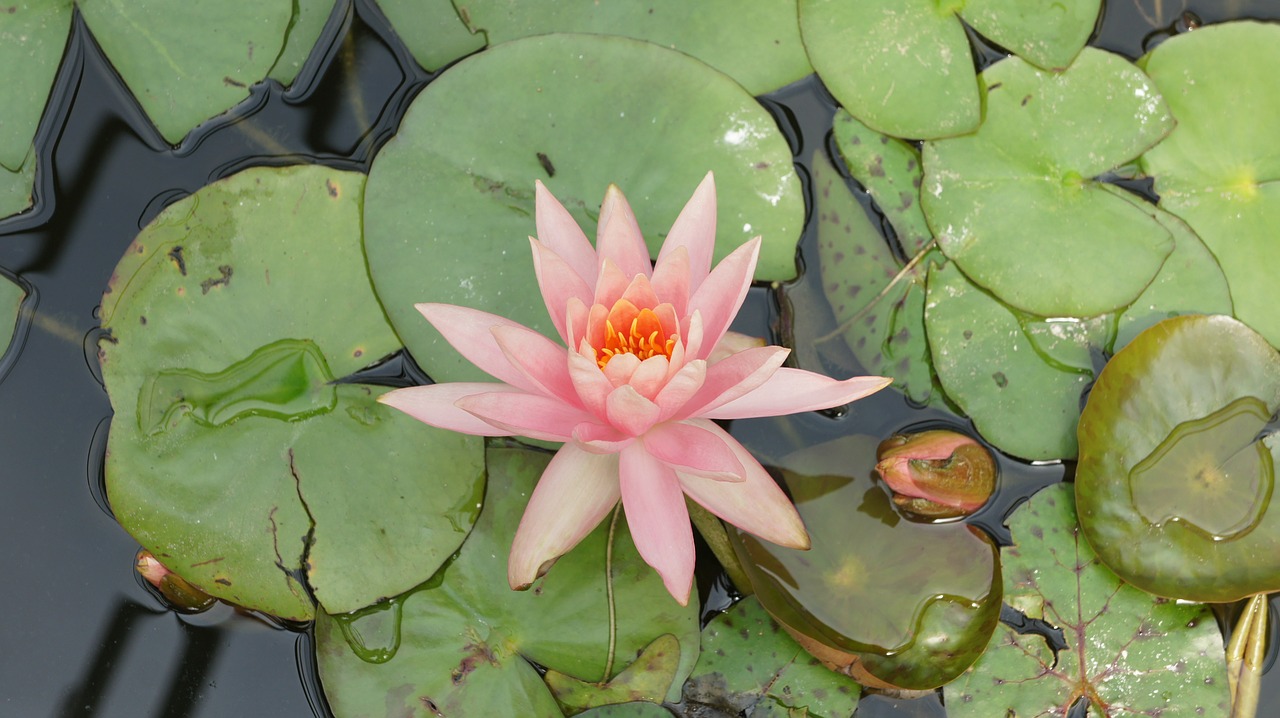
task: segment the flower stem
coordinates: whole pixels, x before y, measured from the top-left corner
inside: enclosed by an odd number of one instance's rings
[[[616,648],[616,610],[612,576],[613,550],[617,526],[622,506],[620,502],[614,508],[607,539],[606,552],[606,586],[608,609],[608,641],[607,658],[601,684],[607,684],[611,678]]]
[[[750,581],[740,563],[729,540],[728,534],[720,520],[696,502],[686,498],[689,515],[697,529],[725,570],[733,584],[742,595],[751,595],[753,591]]]
[[[1232,700],[1231,718],[1254,718],[1257,713],[1260,690],[1260,680],[1265,651],[1269,607],[1265,593],[1252,596],[1238,620],[1227,647],[1228,669],[1228,678]]]

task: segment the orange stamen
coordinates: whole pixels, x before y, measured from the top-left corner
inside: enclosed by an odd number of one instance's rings
[[[656,313],[649,309],[641,309],[637,312],[620,311],[620,301],[605,322],[606,335],[604,346],[597,350],[598,366],[603,369],[612,357],[621,354],[632,354],[642,361],[651,357],[660,355],[670,358],[675,344],[676,336],[667,336]],[[629,327],[626,320],[630,314]],[[635,310],[633,304],[628,308]]]

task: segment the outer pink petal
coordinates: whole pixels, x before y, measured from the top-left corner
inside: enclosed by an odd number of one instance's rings
[[[876,392],[892,383],[892,378],[873,376],[855,377],[841,381],[808,371],[784,367],[777,370],[766,382],[750,392],[715,408],[699,412],[702,416],[715,419],[732,419],[782,415],[833,407],[848,403]]]
[[[622,499],[633,540],[641,557],[658,572],[670,594],[682,605],[687,605],[691,590],[695,557],[692,531],[681,487],[674,471],[646,452],[642,445],[638,443],[630,446],[619,455],[619,469]]]
[[[690,311],[700,311],[703,323],[704,339],[698,358],[706,358],[726,331],[742,305],[751,283],[760,247],[760,238],[756,237],[739,247],[715,267],[690,299]]]
[[[653,456],[679,472],[696,474],[713,480],[739,482],[744,480],[744,467],[730,447],[716,434],[706,430],[695,423],[667,422],[655,426],[643,435],[645,449]]]
[[[573,438],[580,448],[591,453],[618,453],[635,441],[635,437],[629,436],[608,425],[591,422],[585,422],[575,427],[573,433]]]
[[[639,436],[649,429],[657,420],[659,409],[657,405],[641,395],[631,385],[625,385],[611,392],[606,402],[606,408],[609,423],[622,432],[631,436]]]
[[[558,255],[589,285],[594,285],[597,277],[598,261],[595,250],[578,224],[563,206],[540,181],[535,181],[535,224],[539,239],[546,247]]]
[[[788,349],[775,346],[766,346],[739,352],[722,361],[707,366],[705,381],[696,393],[673,415],[679,418],[706,416],[712,410],[736,399],[760,387],[777,371],[789,353]]]
[[[660,408],[659,421],[665,421],[680,412],[702,386],[706,379],[707,363],[703,360],[694,360],[683,367],[671,378],[655,398],[655,402]]]
[[[664,245],[663,251],[668,253],[656,263],[652,280],[652,287],[660,302],[669,303],[674,307],[676,314],[682,316],[686,315],[691,289],[688,250],[684,247],[678,247],[670,253]]]
[[[614,387],[599,368],[595,360],[585,356],[580,352],[570,352],[568,356],[569,373],[575,389],[585,408],[602,419],[606,416],[606,401]]]
[[[649,253],[633,212],[621,190],[615,185],[609,185],[599,214],[596,248],[600,261],[612,260],[628,279],[638,274],[651,275],[652,269]]]
[[[727,331],[706,358],[711,363],[718,362],[742,351],[749,349],[767,346],[765,339],[731,331]]]
[[[526,588],[547,570],[555,559],[569,551],[602,520],[621,498],[618,476],[618,456],[613,454],[596,454],[585,452],[568,443],[554,456],[534,489],[514,537],[508,565],[509,585],[516,590]]]
[[[595,287],[594,298],[594,303],[602,306],[602,312],[598,312],[592,306],[592,316],[588,326],[593,327],[599,325],[615,302],[622,296],[629,284],[633,275],[628,275],[611,259],[602,259],[600,274]]]
[[[789,499],[774,480],[744,447],[711,421],[690,421],[719,436],[744,466],[744,481],[738,483],[719,481],[678,471],[677,475],[684,491],[692,498],[711,512],[728,522],[761,538],[789,548],[806,549],[810,546],[809,537],[797,512]]]
[[[659,264],[676,250],[683,247],[689,252],[689,291],[696,291],[710,271],[716,236],[716,196],[713,173],[708,172],[680,213],[670,231],[658,256]]]
[[[487,373],[503,382],[534,393],[539,389],[523,372],[512,365],[494,337],[491,328],[498,326],[525,328],[517,323],[502,317],[474,309],[445,304],[421,303],[414,306],[443,336],[462,356]]]
[[[572,436],[573,428],[582,422],[592,420],[592,415],[580,408],[568,404],[555,398],[522,393],[492,393],[471,395],[458,399],[456,404],[460,409],[474,414],[486,422],[515,434],[548,441],[568,441]]]
[[[593,290],[563,258],[531,237],[530,241],[537,280],[549,314],[566,345],[571,345],[571,338],[568,329],[568,306],[570,298],[576,298],[584,303],[593,301]]]
[[[558,398],[570,404],[577,405],[581,403],[568,371],[568,350],[543,335],[530,329],[518,325],[494,327],[492,332],[499,346],[505,353],[509,362],[523,373],[541,393]]]
[[[377,397],[379,402],[400,410],[429,425],[473,435],[486,436],[511,436],[514,432],[489,423],[456,406],[456,402],[465,397],[482,394],[502,393],[506,396],[525,395],[522,391],[504,384],[456,382],[411,387],[394,390]]]
[[[570,298],[567,303],[566,312],[566,346],[572,349],[577,346],[586,336],[589,315],[590,311],[588,303],[576,298]]]

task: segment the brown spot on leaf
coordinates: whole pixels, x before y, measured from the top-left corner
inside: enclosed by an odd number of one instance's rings
[[[140,315],[139,319],[140,321],[140,325],[145,326],[146,326],[147,322],[147,318],[143,315]]]
[[[214,582],[224,586],[231,586],[232,582],[228,579],[224,577],[219,577],[214,579]]]
[[[233,274],[233,268],[229,265],[219,265],[220,277],[212,278],[207,279],[201,282],[202,293],[207,295],[210,290],[216,287],[229,285],[230,280]]]
[[[246,84],[228,76],[224,76],[223,81],[225,85],[231,86],[239,88],[245,88],[248,86]]]
[[[549,178],[554,177],[556,172],[555,168],[548,155],[542,152],[537,152],[536,155],[537,159]]]
[[[187,272],[183,252],[183,247],[179,245],[180,246],[175,246],[166,254],[174,263],[182,276],[186,276]]]
[[[1031,95],[1027,95],[1022,98],[1022,99],[1020,103],[1021,106],[1025,107],[1028,103],[1032,96]]]
[[[341,194],[339,186],[333,183],[331,179],[326,178],[325,184],[326,186],[326,190],[330,198],[335,199],[339,198],[340,194]]]
[[[1006,388],[1008,384],[1008,380],[1006,376],[1001,372],[995,372],[992,377],[996,384],[1000,388]]]

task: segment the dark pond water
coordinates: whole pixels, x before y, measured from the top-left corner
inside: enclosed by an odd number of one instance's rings
[[[315,674],[308,632],[222,607],[191,617],[168,612],[132,569],[137,545],[112,519],[101,485],[103,450],[111,412],[96,366],[96,308],[113,267],[135,234],[168,203],[249,165],[313,161],[364,171],[377,147],[392,133],[407,102],[429,79],[399,45],[374,7],[362,1],[340,8],[330,24],[331,51],[312,60],[308,86],[288,94],[273,86],[260,89],[231,119],[223,118],[198,131],[178,150],[168,149],[148,123],[79,22],[38,142],[42,165],[39,207],[34,212],[0,222],[0,265],[34,287],[34,313],[26,324],[26,341],[0,385],[0,609],[0,717],[78,716],[104,718],[168,717],[328,716]],[[1111,5],[1094,44],[1134,57],[1157,40],[1198,20],[1207,23],[1240,16],[1277,17],[1276,2],[1162,2],[1118,0]],[[826,144],[834,105],[818,83],[810,79],[764,100],[790,135],[798,161]],[[802,422],[815,441],[854,431],[882,434],[943,416],[910,410],[899,398],[886,395],[842,418],[815,416]],[[1062,467],[1032,468],[1005,461],[1002,494],[977,519],[999,536],[1003,516],[1036,488],[1063,475]],[[871,697],[858,709],[860,718],[945,715],[937,699],[902,701]],[[778,329],[781,313],[768,289],[754,289],[738,329],[763,334]],[[1267,676],[1262,705],[1280,707],[1280,670]],[[754,443],[752,424],[741,421],[734,431]]]

